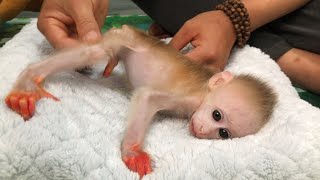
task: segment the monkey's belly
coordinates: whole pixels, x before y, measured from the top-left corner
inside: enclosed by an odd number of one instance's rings
[[[134,88],[138,88],[142,86],[150,85],[154,87],[156,87],[161,84],[165,83],[170,80],[168,75],[171,68],[167,67],[167,63],[164,62],[161,58],[147,52],[143,53],[138,52],[134,52],[128,56],[125,60],[123,60],[125,67],[128,79]]]

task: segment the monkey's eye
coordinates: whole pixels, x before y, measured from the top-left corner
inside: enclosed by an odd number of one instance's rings
[[[230,138],[230,134],[229,133],[226,129],[222,128],[220,128],[219,131],[219,136],[223,139],[229,139]]]
[[[222,116],[220,111],[218,110],[214,110],[212,114],[213,119],[218,122],[219,121],[222,119]]]

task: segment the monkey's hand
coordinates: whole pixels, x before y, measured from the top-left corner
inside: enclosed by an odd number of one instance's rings
[[[41,83],[43,82],[43,78],[39,77],[35,77],[37,78],[33,78],[34,85],[29,84],[28,88],[21,88],[24,86],[19,85],[11,91],[5,100],[7,106],[19,114],[25,119],[23,120],[29,120],[27,119],[31,118],[35,111],[35,103],[40,99],[44,97],[53,99],[57,101],[59,101],[60,100],[48,92],[42,87]]]
[[[122,159],[128,168],[129,169],[132,171],[137,172],[140,176],[141,179],[143,176],[152,172],[151,161],[150,157],[149,156],[146,152],[142,151],[138,145],[133,145],[132,147],[127,150],[122,150]]]
[[[106,67],[105,68],[104,73],[103,71],[103,76],[107,78],[107,76],[108,78],[118,63],[118,60],[116,58],[112,57],[109,59],[109,61]]]

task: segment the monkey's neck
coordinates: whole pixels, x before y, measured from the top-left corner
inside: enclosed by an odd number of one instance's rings
[[[188,102],[188,106],[186,112],[187,110],[187,116],[189,119],[192,115],[200,106],[208,92],[208,90],[204,89],[202,89],[196,92],[192,93],[186,95],[186,101]]]

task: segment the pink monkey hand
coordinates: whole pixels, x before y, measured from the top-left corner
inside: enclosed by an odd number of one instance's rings
[[[141,179],[143,176],[152,172],[151,161],[151,160],[148,154],[140,149],[138,146],[139,145],[133,145],[130,150],[124,153],[124,154],[122,157],[122,159],[128,168],[129,169],[132,171],[137,172],[140,176]]]
[[[23,117],[25,121],[32,117],[35,111],[35,105],[38,100],[44,97],[53,99],[57,101],[59,101],[60,100],[48,92],[40,85],[43,80],[42,78],[35,78],[34,80],[36,87],[35,89],[31,91],[16,89],[11,91],[5,100],[7,106],[19,114]]]

